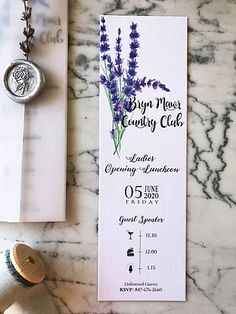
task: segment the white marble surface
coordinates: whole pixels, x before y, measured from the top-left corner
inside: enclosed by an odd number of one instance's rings
[[[69,49],[69,84],[68,165],[68,218],[66,223],[32,224],[0,224],[0,251],[4,250],[16,241],[24,241],[38,249],[46,261],[48,273],[46,282],[61,314],[173,314],[236,314],[236,180],[235,154],[236,150],[236,17],[236,0],[103,0],[70,0]],[[98,111],[98,36],[99,14],[180,15],[189,16],[189,98],[188,152],[188,225],[187,236],[188,240],[187,301],[183,303],[165,302],[154,303],[138,302],[100,302],[96,301],[98,205]]]

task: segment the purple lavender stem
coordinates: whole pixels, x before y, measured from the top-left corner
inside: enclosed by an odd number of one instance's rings
[[[134,87],[134,79],[137,73],[137,69],[138,65],[137,60],[138,54],[137,49],[139,48],[139,44],[138,39],[140,36],[138,32],[137,31],[137,24],[133,22],[130,26],[131,31],[130,34],[131,43],[130,44],[130,50],[128,64],[127,76],[124,80],[125,85],[123,89],[124,94],[128,97],[134,96],[136,95],[136,91]]]
[[[116,54],[115,64],[116,66],[114,67],[115,73],[117,77],[121,77],[122,76],[124,71],[123,70],[122,63],[123,65],[123,59],[121,57],[122,47],[121,40],[121,30],[119,27],[118,32],[118,36],[116,40],[116,44],[115,48]]]
[[[107,53],[110,49],[108,41],[108,34],[107,36],[106,31],[105,18],[103,17],[101,18],[100,31],[100,46],[101,58],[104,62],[106,60],[108,55]]]

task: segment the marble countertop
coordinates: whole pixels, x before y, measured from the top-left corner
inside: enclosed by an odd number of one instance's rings
[[[0,224],[0,250],[3,251],[16,241],[23,241],[39,250],[47,265],[48,273],[46,283],[61,314],[163,314],[167,313],[180,314],[236,314],[236,190],[235,186],[236,168],[234,164],[236,149],[236,64],[236,0],[230,0],[69,0],[69,46],[68,159],[67,200],[68,219],[66,223],[28,224]],[[183,15],[189,17],[189,38],[188,103],[189,109],[188,122],[188,158],[187,255],[187,302],[97,302],[97,258],[99,149],[98,142],[98,80],[99,58],[98,44],[99,14],[144,15]]]

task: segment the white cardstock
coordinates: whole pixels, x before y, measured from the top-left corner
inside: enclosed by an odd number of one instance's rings
[[[185,301],[186,269],[186,139],[187,117],[187,17],[179,17],[101,16],[100,29],[100,179],[99,216],[99,254],[98,277],[98,300],[103,301],[107,300],[120,301],[136,300],[157,301]]]
[[[66,158],[67,86],[68,22],[68,0],[33,0],[28,2],[32,9],[31,25],[35,30],[35,40],[30,59],[41,67],[46,76],[46,86],[42,93],[31,103],[26,105],[18,104],[8,98],[0,85],[0,212],[0,221],[26,222],[31,221],[63,221],[65,217]],[[23,34],[24,22],[20,20],[24,7],[22,1],[10,0],[2,0],[0,4],[0,52],[1,56],[0,69],[0,75],[3,76],[4,70],[12,60],[20,58],[25,59],[19,47],[19,43],[25,39]]]

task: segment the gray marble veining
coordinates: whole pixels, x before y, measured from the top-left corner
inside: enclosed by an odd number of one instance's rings
[[[69,0],[69,76],[68,89],[69,93],[68,142],[68,177],[67,181],[68,209],[68,219],[66,223],[30,224],[0,224],[0,249],[4,250],[16,241],[24,241],[38,249],[47,263],[48,276],[46,283],[61,314],[168,314],[236,314],[236,189],[235,185],[236,169],[235,164],[236,142],[235,138],[236,130],[236,0],[99,0]],[[96,302],[97,260],[98,200],[98,161],[99,157],[98,136],[98,79],[99,57],[98,46],[99,14],[158,15],[183,15],[189,18],[189,37],[188,104],[189,108],[188,121],[188,172],[187,247],[188,251],[187,264],[187,302],[182,303],[168,302]]]

